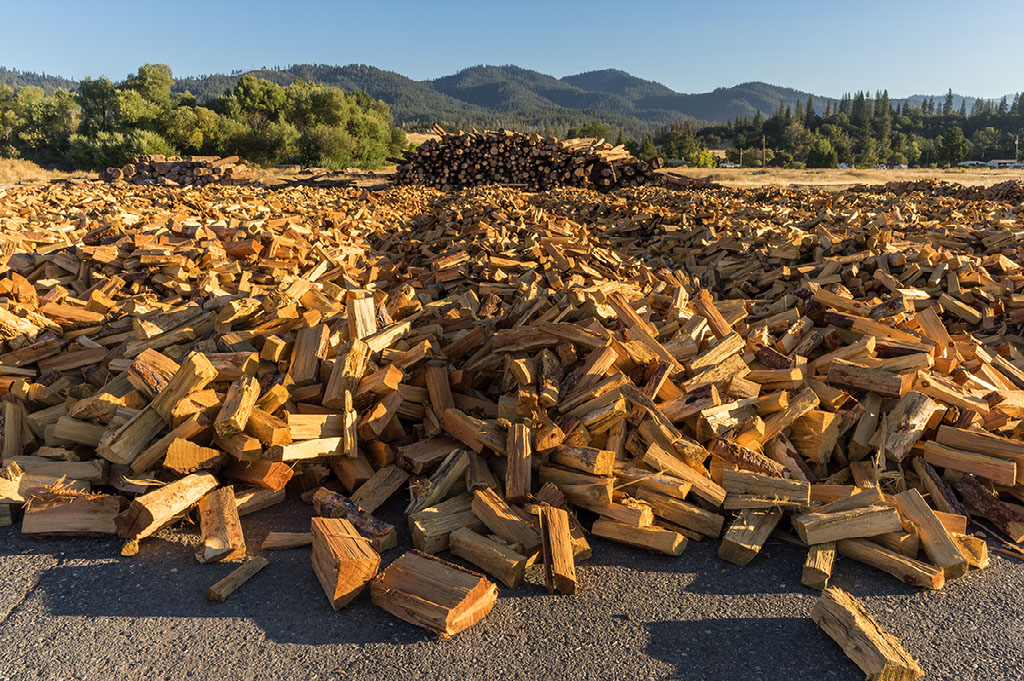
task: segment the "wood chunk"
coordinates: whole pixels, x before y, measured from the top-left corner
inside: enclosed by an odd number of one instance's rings
[[[975,509],[1015,543],[1021,543],[1024,539],[1024,518],[1007,505],[1003,503],[983,485],[975,479],[973,475],[966,474],[954,486],[967,505]]]
[[[225,438],[242,433],[245,429],[252,411],[259,396],[259,384],[253,376],[244,376],[232,384],[227,393],[222,406],[214,422],[214,429],[219,437]]]
[[[746,565],[757,555],[783,516],[782,509],[777,507],[754,509],[747,508],[740,511],[723,536],[718,552],[719,558],[738,565]]]
[[[909,374],[896,374],[882,369],[866,367],[841,359],[836,359],[831,364],[826,381],[829,384],[857,391],[870,391],[887,397],[902,397],[914,383],[914,377]]]
[[[943,570],[888,549],[868,539],[843,539],[836,543],[837,549],[841,555],[848,557],[891,574],[907,584],[930,589],[940,589],[946,584]]]
[[[31,497],[25,508],[21,529],[23,535],[36,537],[57,536],[97,536],[117,534],[116,519],[123,507],[124,500],[117,496],[66,492],[58,494],[45,494]],[[9,504],[2,505],[9,509]]]
[[[485,526],[471,510],[472,496],[467,493],[447,500],[434,507],[428,508],[408,516],[411,536],[414,547],[425,553],[437,553],[450,549],[450,536],[459,529],[465,528],[478,532],[484,531]]]
[[[891,460],[897,462],[903,461],[913,446],[920,438],[929,422],[939,406],[927,396],[915,391],[910,391],[905,394],[887,415],[886,428],[871,439],[870,444],[878,448]],[[884,434],[884,442],[880,441]]]
[[[254,487],[236,491],[235,496],[237,508],[240,516],[259,511],[282,502],[285,500],[285,489],[275,490],[277,491]]]
[[[255,556],[246,561],[226,577],[216,583],[208,589],[206,595],[208,601],[224,602],[236,590],[270,563],[265,558],[261,556]]]
[[[517,512],[511,507],[492,490],[487,489],[474,491],[472,509],[479,519],[494,533],[512,542],[518,543],[523,547],[524,555],[531,556],[537,553],[541,547],[541,537],[522,512]]]
[[[347,303],[347,314],[349,334],[352,339],[362,340],[378,332],[375,307],[373,296],[360,298],[350,298]]]
[[[388,566],[371,584],[371,596],[375,605],[406,621],[445,636],[454,635],[475,624],[491,610],[497,598],[497,587],[481,575],[414,550],[405,554]]]
[[[314,571],[334,610],[338,611],[353,601],[372,579],[377,575],[381,560],[380,556],[370,545],[369,540],[359,534],[351,523],[344,519],[314,517],[311,521],[312,545],[312,563]]]
[[[722,486],[728,494],[725,503],[726,509],[762,508],[775,506],[800,510],[807,510],[810,506],[810,484],[804,481],[779,479],[743,470],[733,471],[725,470],[722,477]]]
[[[666,472],[691,484],[693,493],[712,504],[720,507],[726,498],[726,492],[707,476],[703,475],[673,456],[657,445],[650,445],[644,455],[643,462],[655,470]]]
[[[259,550],[271,550],[296,548],[312,544],[312,532],[283,532],[273,531],[268,533],[261,545]]]
[[[353,457],[347,456],[335,456],[327,458],[331,469],[342,483],[346,490],[353,492],[372,478],[375,472],[368,460],[362,453],[357,451],[357,455]]]
[[[199,502],[199,507],[201,522],[201,533],[203,544],[196,550],[196,557],[199,563],[206,563],[244,558],[246,554],[246,548],[235,499],[233,486],[225,486],[206,494]]]
[[[170,422],[172,409],[177,405],[179,401],[192,393],[203,389],[217,377],[217,371],[207,358],[202,353],[191,353],[181,365],[177,372],[172,376],[163,390],[154,400],[150,406],[165,421]]]
[[[902,530],[899,514],[895,510],[884,507],[871,506],[836,512],[825,513],[817,511],[796,516],[793,520],[794,527],[801,539],[810,545],[850,538],[869,537]]]
[[[102,439],[96,449],[98,455],[114,464],[131,464],[145,452],[149,453],[148,446],[166,425],[165,420],[154,407],[155,402],[142,410],[110,435]],[[147,468],[159,460],[159,454],[150,462],[151,457],[146,456]]]
[[[449,409],[454,409],[455,405],[450,386],[448,374],[447,362],[434,360],[428,363],[424,370],[424,377],[430,398],[430,402],[435,414],[443,415]]]
[[[426,483],[426,488],[423,494],[412,501],[406,509],[408,515],[434,505],[445,497],[448,493],[464,476],[469,466],[469,458],[466,450],[458,449],[450,454]]]
[[[710,450],[713,455],[727,462],[756,473],[779,478],[783,477],[785,470],[781,465],[760,453],[746,448],[734,442],[720,438],[713,441],[710,446]]]
[[[910,521],[920,538],[920,542],[931,563],[943,569],[946,579],[954,579],[966,574],[969,566],[966,559],[948,533],[942,523],[917,490],[912,489],[894,496],[897,508],[902,516]]]
[[[636,493],[641,499],[649,504],[654,514],[683,528],[711,537],[719,537],[726,518],[721,516],[679,499],[669,497],[640,488]]]
[[[588,447],[580,447],[564,445],[560,445],[551,452],[550,457],[552,461],[561,465],[595,475],[605,476],[613,474],[615,459],[614,452]]]
[[[825,589],[831,576],[836,553],[836,543],[832,542],[810,545],[804,564],[801,582],[806,586],[819,590]]]
[[[626,525],[602,518],[595,521],[592,530],[594,535],[616,542],[665,554],[675,556],[681,555],[687,544],[687,538],[681,534],[658,526],[636,527]]]
[[[548,506],[541,506],[539,515],[545,571],[545,580],[549,593],[558,592],[569,595],[575,594],[577,590],[577,582],[568,514],[565,510]]]
[[[294,440],[290,425],[282,420],[257,407],[253,407],[244,428],[246,434],[256,438],[262,444],[270,447],[289,444]]]
[[[313,504],[316,515],[327,518],[343,518],[353,525],[361,536],[369,540],[374,550],[380,553],[397,546],[397,535],[393,526],[378,519],[363,510],[352,500],[342,495],[322,487],[316,491],[313,497]]]
[[[697,298],[693,302],[696,313],[708,320],[708,327],[718,340],[726,338],[732,332],[732,328],[723,316],[716,306],[710,294],[707,290],[703,289],[698,292]]]
[[[343,444],[341,436],[320,439],[303,441],[299,442],[268,447],[264,454],[264,458],[269,461],[292,462],[336,456]]]
[[[913,681],[925,675],[916,660],[907,653],[896,638],[881,628],[854,597],[835,587],[828,587],[812,610],[811,617],[823,630],[841,646],[846,654],[864,671],[869,681]]]
[[[513,424],[509,430],[506,448],[507,452],[507,459],[505,483],[505,498],[510,501],[517,502],[523,501],[529,496],[531,489],[531,464],[532,434],[530,428],[522,424]]]
[[[958,428],[943,425],[938,428],[935,442],[950,448],[972,452],[1015,462],[1017,466],[1017,484],[1024,484],[1024,443],[983,431]]]
[[[194,473],[136,498],[115,520],[119,536],[131,540],[138,540],[149,536],[179,519],[186,510],[219,485],[217,479],[209,473]]]
[[[927,441],[924,447],[924,460],[931,465],[955,470],[991,480],[995,483],[1007,486],[1013,486],[1017,479],[1017,466],[1015,462],[972,452],[961,451],[942,445],[935,441]]]
[[[763,442],[778,436],[796,420],[815,408],[819,403],[819,399],[816,393],[811,389],[807,388],[791,399],[787,407],[782,410],[771,415],[764,422],[764,434],[758,439]],[[744,437],[738,436],[736,441],[744,445]]]
[[[393,495],[403,485],[408,481],[409,477],[408,473],[394,465],[389,465],[379,470],[353,493],[351,498],[361,509],[371,514]]]
[[[226,467],[222,473],[227,477],[251,485],[274,491],[282,490],[293,475],[293,469],[284,463],[267,461],[235,461]]]
[[[296,339],[287,375],[293,385],[297,387],[308,386],[319,382],[320,362],[326,358],[330,346],[329,341],[330,333],[326,325],[320,324],[313,327],[299,330],[296,335]]]
[[[461,527],[450,534],[450,550],[452,554],[473,564],[511,588],[515,588],[524,582],[528,559],[505,545],[481,535],[467,527]]]
[[[163,466],[178,473],[185,474],[217,466],[226,460],[226,455],[218,450],[200,446],[188,440],[179,437],[174,439],[167,448],[167,452],[163,462]]]

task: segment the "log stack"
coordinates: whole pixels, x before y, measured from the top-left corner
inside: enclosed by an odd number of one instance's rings
[[[294,496],[311,503],[313,516],[341,520],[271,545],[308,546],[334,608],[365,590],[388,612],[446,635],[470,626],[490,611],[498,582],[521,585],[535,562],[546,565],[539,578],[560,595],[600,587],[584,566],[596,537],[677,557],[691,541],[721,539],[719,557],[740,565],[756,560],[774,536],[806,546],[807,560],[792,571],[822,589],[845,559],[859,561],[923,589],[938,589],[989,564],[988,543],[971,531],[980,526],[997,550],[1019,555],[1024,535],[1024,269],[1024,206],[992,200],[966,200],[922,192],[895,196],[857,192],[631,189],[604,194],[572,188],[530,195],[513,188],[473,188],[458,193],[403,187],[380,191],[212,187],[155,191],[121,184],[72,183],[0,190],[0,443],[0,508],[13,523],[28,499],[23,530],[34,535],[117,532],[127,552],[200,506],[204,561],[255,554],[257,542],[243,540],[247,514]],[[846,613],[820,614],[830,635],[875,627],[835,596]],[[251,562],[210,598],[223,598],[262,566]],[[392,563],[396,534],[408,532],[416,551]],[[376,515],[397,494],[406,508],[400,523]],[[357,584],[340,579],[342,560],[367,564]]]
[[[647,162],[636,159],[622,146],[614,146],[600,139],[584,138],[561,140],[551,137],[502,130],[494,131],[449,134],[441,130],[441,137],[427,140],[413,151],[404,152],[403,158],[390,159],[398,164],[393,182],[398,185],[419,184],[438,188],[445,191],[492,184],[516,186],[529,191],[540,191],[564,186],[594,189],[603,191],[646,184],[654,178],[654,171],[660,167],[660,158]]]
[[[100,173],[100,179],[109,182],[123,181],[135,185],[179,186],[202,186],[214,184],[225,185],[240,185],[249,183],[250,179],[246,177],[247,167],[235,156],[222,157],[214,156],[188,156],[184,157],[156,155],[145,155],[134,158],[121,168],[111,167]]]

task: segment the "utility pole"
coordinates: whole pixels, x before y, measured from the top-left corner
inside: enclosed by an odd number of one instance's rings
[[[762,169],[766,168],[766,137],[764,134],[762,137]]]
[[[739,153],[739,165],[742,169],[743,165],[743,150],[742,146],[740,146]]]
[[[1019,160],[1019,135],[1015,135],[1015,154],[1014,159],[1015,161]]]

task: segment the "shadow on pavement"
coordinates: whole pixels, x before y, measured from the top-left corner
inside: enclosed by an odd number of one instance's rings
[[[646,653],[652,657],[673,666],[676,672],[670,677],[689,680],[754,681],[761,678],[820,679],[860,681],[864,675],[844,655],[838,645],[817,629],[812,620],[800,617],[734,617],[726,619],[657,622],[646,625],[650,635]]]

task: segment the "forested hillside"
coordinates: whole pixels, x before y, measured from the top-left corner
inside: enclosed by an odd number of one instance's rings
[[[377,168],[406,145],[404,132],[393,125],[388,105],[361,92],[347,93],[339,89],[296,79],[285,86],[249,75],[239,77],[232,87],[202,103],[190,93],[173,93],[174,80],[169,66],[147,64],[119,84],[105,78],[81,80],[74,93],[60,87],[49,94],[37,85],[0,86],[0,156],[69,165],[76,168],[95,169],[121,165],[131,157],[144,154],[238,155],[253,165],[291,163],[338,168],[352,166]]]

